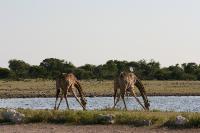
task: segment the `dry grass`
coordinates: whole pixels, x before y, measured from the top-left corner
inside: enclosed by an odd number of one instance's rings
[[[29,79],[22,81],[6,81],[0,80],[0,98],[17,97],[53,97],[55,94],[55,81],[49,80],[42,80],[40,79],[28,80]],[[148,95],[200,95],[200,81],[143,81],[145,87]],[[81,81],[84,91],[85,92],[87,96],[112,96],[113,92],[113,81],[107,81],[109,80],[104,81],[86,80],[88,81],[83,80],[85,81]]]
[[[155,111],[157,112],[151,111],[150,112],[144,111],[136,111],[138,110],[132,111],[115,110],[107,109],[102,110],[86,111],[64,110],[54,111],[56,110],[40,110],[22,109],[18,109],[18,111],[24,114],[25,118],[23,123],[60,123],[75,124],[75,125],[79,124],[83,125],[88,124],[92,125],[95,124],[109,124],[103,119],[98,119],[99,114],[106,114],[111,115],[113,116],[114,124],[123,125],[143,126],[164,127],[176,128],[177,127],[190,128],[199,127],[200,125],[200,113],[184,112],[165,112]],[[178,126],[175,124],[176,116],[181,115],[188,119],[187,123],[181,126]],[[3,119],[5,118],[1,117],[2,113],[6,109],[0,109],[0,123],[9,123],[9,121]],[[151,123],[147,124],[146,125],[145,121],[149,121]]]

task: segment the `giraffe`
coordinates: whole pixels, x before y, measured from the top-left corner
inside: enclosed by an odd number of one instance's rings
[[[56,80],[56,99],[54,109],[59,109],[60,104],[63,99],[64,96],[68,110],[69,108],[69,106],[67,98],[68,92],[71,92],[81,106],[82,106],[83,110],[86,110],[86,106],[87,102],[84,96],[84,94],[82,90],[82,88],[79,81],[77,79],[73,73],[69,73],[69,74],[64,73],[60,75]],[[61,94],[60,98],[60,102],[59,102],[58,106],[56,106],[60,91],[62,91]],[[76,90],[77,88],[80,98],[80,100],[76,94]]]
[[[121,95],[126,111],[127,109],[127,108],[124,98],[126,93],[130,92],[130,94],[134,96],[136,100],[145,110],[149,110],[149,107],[150,105],[146,95],[146,92],[142,83],[137,77],[134,73],[130,72],[121,72],[118,77],[114,80],[114,104],[113,108],[115,108],[116,105],[119,101]],[[134,89],[134,85],[138,88],[140,92],[144,102],[144,106],[140,101],[136,96],[135,90]],[[118,94],[118,96],[117,97],[117,92],[119,88],[120,92],[120,94]],[[116,96],[117,98],[118,97],[117,99],[116,101]]]

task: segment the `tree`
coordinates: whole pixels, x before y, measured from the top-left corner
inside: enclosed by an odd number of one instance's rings
[[[200,80],[200,65],[197,64],[192,62],[188,63],[184,63],[180,66],[179,64],[169,66],[169,67],[160,68],[160,63],[153,60],[151,60],[148,62],[145,60],[141,60],[136,62],[134,61],[129,62],[127,61],[109,60],[104,64],[96,66],[91,64],[86,64],[82,66],[78,67],[76,67],[70,62],[54,58],[47,58],[42,61],[39,66],[35,65],[31,66],[27,63],[21,60],[18,60],[14,59],[9,61],[9,66],[10,70],[5,68],[0,68],[0,78],[36,78],[47,78],[54,79],[59,75],[62,73],[71,73],[69,72],[75,73],[79,79],[95,79],[95,78],[100,80],[105,79],[110,79],[110,80],[114,79],[116,75],[123,71],[129,71],[129,68],[132,67],[135,74],[141,79],[154,80],[152,79],[163,80]]]
[[[64,68],[63,72],[65,73],[69,73],[73,72],[76,68],[71,62],[66,62],[68,61],[65,62],[63,68],[64,66],[63,70]]]
[[[160,63],[158,62],[154,62],[156,61],[152,60],[148,63],[147,64],[147,68],[146,72],[147,70],[147,75],[148,79],[156,79],[155,75],[157,74],[160,69]]]
[[[103,78],[103,67],[104,66],[100,65],[96,67],[95,66],[93,73],[96,79],[98,80],[102,80]]]
[[[185,73],[191,74],[195,74],[196,73],[198,69],[198,65],[195,63],[184,63],[183,62],[182,67]]]
[[[102,68],[103,74],[103,78],[106,79],[114,79],[114,78],[117,74],[118,73],[118,69],[117,66],[113,60],[110,60],[105,63],[107,64],[104,64]]]
[[[148,75],[149,75],[150,70],[149,66],[148,66],[146,61],[144,60],[140,60],[139,62],[138,60],[139,70],[138,68],[139,77],[142,79],[149,79]]]
[[[175,80],[183,80],[184,78],[184,74],[185,74],[183,69],[179,66],[179,64],[174,65],[176,66],[169,66],[168,70],[171,71],[170,77],[168,78]]]
[[[167,68],[161,68],[163,69],[159,69],[158,72],[157,70],[154,76],[154,78],[156,78],[158,80],[167,80],[171,79],[171,74],[172,72]]]
[[[78,68],[77,69],[76,68],[74,72],[78,79],[91,79],[92,75],[93,74],[89,71],[85,71],[84,69]]]
[[[92,72],[96,66],[91,64],[85,64],[84,66],[78,67],[87,71],[91,71]]]
[[[54,58],[48,58],[44,60],[40,63],[40,66],[45,68],[47,70],[48,76],[49,78],[53,78],[53,79],[57,77],[59,74],[60,76],[60,73],[64,72],[64,60],[62,60]]]
[[[0,79],[9,78],[10,70],[6,68],[1,68],[0,66]]]
[[[14,72],[14,74],[15,74],[17,78],[27,78],[28,77],[28,73],[30,66],[29,64],[21,60],[20,60],[12,59],[14,60],[10,60],[9,63],[9,67],[12,72]]]
[[[84,73],[83,74],[85,75],[82,75],[82,79],[83,78],[86,79],[84,78],[90,79],[88,78],[92,79],[96,78],[95,73],[94,75],[94,71],[96,67],[95,65],[87,64],[85,64],[85,65],[78,68],[79,69],[85,70],[83,71]]]
[[[46,69],[44,67],[40,66],[39,66],[34,65],[30,67],[29,72],[29,76],[32,78],[46,78],[47,74],[48,76]]]
[[[116,63],[117,69],[117,74],[118,74],[123,71],[127,71],[129,69],[128,66],[128,62],[126,61],[122,61],[114,60],[115,65]]]

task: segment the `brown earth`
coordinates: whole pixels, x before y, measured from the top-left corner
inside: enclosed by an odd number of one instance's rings
[[[8,81],[0,80],[0,98],[13,98],[44,97],[55,97],[55,81],[51,80],[31,79],[25,79],[27,80],[19,81]],[[200,81],[142,81],[145,87],[148,96],[200,96]],[[83,80],[82,79],[81,84],[86,95],[87,96],[91,97],[98,96],[113,96],[113,81],[111,80],[100,81],[92,80]],[[138,89],[135,89],[137,93],[138,95]]]
[[[50,124],[44,124],[41,123],[37,124],[30,124],[10,125],[0,125],[0,133],[190,133],[196,133],[200,132],[200,128],[194,129],[176,129],[160,128],[140,127],[135,127],[123,125],[80,125],[75,125],[77,126],[72,125],[68,125]]]

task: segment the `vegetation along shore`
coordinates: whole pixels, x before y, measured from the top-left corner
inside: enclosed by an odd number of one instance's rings
[[[59,124],[86,125],[103,124],[124,125],[130,125],[138,127],[150,126],[153,127],[162,127],[175,128],[179,127],[190,128],[195,128],[200,126],[200,113],[182,112],[171,112],[149,111],[151,112],[145,111],[128,111],[118,110],[106,109],[102,110],[86,111],[64,110],[41,110],[21,109],[17,109],[18,112],[24,115],[23,120],[20,122],[25,124],[32,123],[44,123]],[[9,124],[13,123],[7,119],[3,116],[3,111],[4,113],[5,109],[0,109],[0,123],[3,124]],[[180,123],[177,122],[177,116],[181,117],[185,119],[184,122]]]

